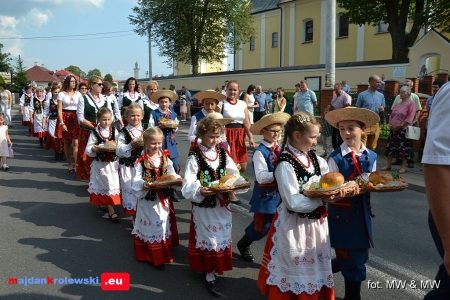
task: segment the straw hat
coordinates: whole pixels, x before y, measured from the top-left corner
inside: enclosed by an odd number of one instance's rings
[[[195,94],[194,97],[196,99],[201,102],[205,99],[214,99],[218,102],[222,100],[226,99],[226,96],[214,90],[204,90],[206,91],[201,91]]]
[[[337,109],[329,112],[325,115],[325,119],[329,124],[335,128],[338,128],[338,123],[342,121],[359,121],[363,123],[368,127],[369,127],[379,122],[380,119],[378,114],[368,109],[355,107],[347,107],[345,108]]]
[[[229,118],[224,118],[222,114],[217,112],[211,112],[213,113],[209,113],[206,117],[208,118],[215,119],[220,124],[223,126],[227,125],[233,121],[233,119]]]
[[[255,123],[251,125],[250,130],[253,134],[255,134],[260,135],[262,130],[263,129],[268,126],[275,124],[279,124],[283,125],[289,120],[291,116],[289,114],[282,112],[276,112],[276,113],[264,115],[262,118]]]
[[[161,90],[151,94],[150,98],[154,103],[158,103],[158,100],[161,98],[165,97],[169,98],[171,102],[173,102],[178,99],[178,95],[174,92],[170,90]]]

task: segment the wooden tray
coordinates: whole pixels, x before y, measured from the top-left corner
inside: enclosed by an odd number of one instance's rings
[[[385,185],[370,186],[366,186],[360,189],[360,193],[369,192],[394,192],[401,191],[405,190],[408,186],[407,182],[403,180],[397,180]]]
[[[179,127],[179,123],[171,123],[173,122],[168,123],[164,122],[160,122],[160,124],[167,128],[170,128],[175,129]]]
[[[182,178],[177,179],[168,181],[158,182],[158,181],[151,183],[146,187],[149,189],[159,189],[166,188],[174,186],[181,186],[182,184]]]
[[[346,196],[353,196],[354,191],[357,185],[358,184],[354,181],[350,181],[339,187],[330,188],[328,189],[306,190],[303,191],[303,194],[308,197],[313,198],[321,198],[328,202],[334,202],[335,197],[340,194],[341,189],[345,192]]]

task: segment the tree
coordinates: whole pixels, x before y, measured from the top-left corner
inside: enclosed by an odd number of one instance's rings
[[[79,68],[80,67],[73,65],[71,65],[65,68],[65,69],[73,74],[78,76],[82,78],[86,78],[86,73]]]
[[[199,74],[199,64],[202,59],[208,62],[219,62],[225,57],[224,51],[227,47],[232,51],[237,50],[241,44],[246,43],[254,31],[252,26],[251,5],[250,0],[174,0],[170,1],[150,0],[138,0],[138,5],[132,8],[133,14],[129,16],[130,23],[135,26],[135,32],[141,35],[148,35],[148,29],[151,24],[152,34],[151,38],[159,45],[160,54],[168,58],[167,62],[170,66],[175,61],[191,65],[193,74]]]
[[[104,77],[104,81],[109,81],[107,82],[113,83],[113,79],[112,75],[108,73],[108,75],[107,73]]]
[[[0,72],[9,72],[11,69],[10,63],[11,61],[10,53],[4,53],[2,52],[3,44],[0,43]]]
[[[415,42],[419,34],[421,29],[433,27],[446,31],[450,31],[450,22],[448,22],[450,15],[450,1],[446,0],[399,0],[395,1],[389,0],[374,0],[370,1],[350,0],[337,0],[339,7],[343,8],[347,11],[342,14],[348,18],[350,23],[362,25],[367,24],[376,26],[381,20],[388,24],[388,30],[391,36],[392,44],[392,59],[401,61],[408,59],[409,49]]]
[[[95,75],[101,77],[102,77],[101,72],[100,70],[95,68],[96,69],[93,69],[89,71],[88,70],[87,77],[88,78],[89,78]]]
[[[16,64],[14,68],[13,77],[13,86],[12,91],[17,92],[22,88],[27,85],[28,81],[27,75],[25,69],[25,65],[24,67],[23,61],[20,54],[16,60]]]

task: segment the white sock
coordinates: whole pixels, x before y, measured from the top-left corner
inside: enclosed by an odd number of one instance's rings
[[[207,273],[206,276],[206,281],[209,282],[214,281],[215,279],[215,277],[214,272],[210,272],[212,273]]]

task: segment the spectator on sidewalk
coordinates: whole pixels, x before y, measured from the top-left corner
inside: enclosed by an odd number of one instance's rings
[[[357,98],[356,107],[365,108],[370,110],[378,114],[383,113],[386,105],[384,95],[378,91],[378,89],[381,83],[381,78],[377,75],[371,75],[369,78],[369,88],[365,91],[360,93]],[[380,128],[379,123],[377,123],[367,128],[366,129],[362,141],[369,149],[374,150],[377,148],[377,144],[380,133]]]
[[[448,117],[450,113],[450,83],[446,83],[437,93],[433,101],[433,112],[429,121],[428,138],[425,145],[422,161],[424,165],[424,174],[427,196],[430,208],[429,219],[429,228],[437,249],[443,261],[439,268],[435,279],[440,283],[438,288],[433,289],[425,296],[424,300],[445,299],[450,299],[450,207],[449,203],[450,187],[449,183],[450,181],[450,137],[448,133],[448,129],[450,125],[450,118]]]
[[[306,80],[301,80],[299,83],[300,90],[299,90],[297,98],[297,101],[294,100],[294,105],[293,110],[294,114],[301,111],[306,112],[312,115],[314,115],[314,107],[316,107],[318,102],[317,101],[316,95],[314,91],[313,91],[308,88],[308,84]]]
[[[330,104],[328,108],[328,111],[346,107],[351,105],[351,100],[352,102],[351,96],[346,93],[343,89],[343,88],[342,84],[338,82],[339,83],[335,83],[334,88],[334,94]],[[343,141],[337,128],[332,127],[332,143],[333,149],[337,148],[341,145]]]
[[[267,112],[268,108],[266,97],[266,94],[262,91],[262,87],[263,86],[260,85],[256,86],[256,91],[254,94],[255,104],[259,104],[258,105],[254,110],[254,121],[255,123],[261,119]]]

